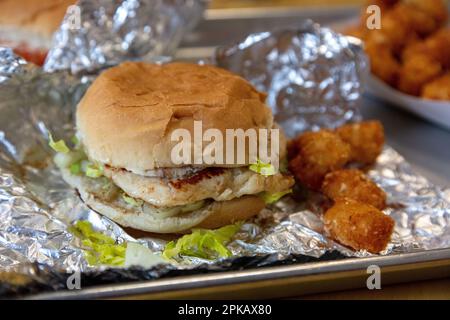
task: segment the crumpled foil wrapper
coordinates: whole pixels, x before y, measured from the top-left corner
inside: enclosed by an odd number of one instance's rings
[[[241,75],[252,83],[259,90],[268,94],[267,101],[275,116],[276,121],[281,124],[288,136],[293,137],[304,130],[316,130],[322,127],[337,127],[349,121],[356,121],[361,119],[358,106],[363,92],[365,79],[368,75],[368,60],[362,48],[360,40],[338,34],[328,28],[323,28],[311,21],[305,21],[299,28],[251,34],[235,45],[218,48],[215,55],[215,60],[218,65]]]
[[[24,59],[20,57],[15,55],[12,49],[8,48],[0,48],[0,83],[4,82],[9,79],[13,75],[26,73],[28,69],[28,64]]]
[[[74,134],[74,110],[93,77],[76,77],[67,72],[46,73],[39,69],[29,68],[9,50],[0,50],[0,74],[4,79],[0,87],[0,218],[0,271],[11,269],[32,273],[41,273],[40,279],[48,279],[54,270],[68,271],[80,270],[98,280],[100,272],[107,272],[106,267],[90,267],[85,261],[80,241],[68,231],[68,226],[80,219],[90,221],[95,228],[120,241],[138,241],[155,252],[162,252],[167,241],[157,238],[133,239],[125,230],[110,220],[89,209],[79,198],[76,192],[61,180],[59,171],[53,164],[51,159],[53,152],[47,145],[47,130],[51,131],[55,137],[69,140]],[[365,61],[356,45],[329,31],[307,23],[301,31],[288,33],[263,33],[258,40],[254,35],[248,37],[248,42],[224,51],[218,59],[220,65],[239,71],[261,89],[269,91],[269,102],[274,108],[277,101],[282,100],[282,106],[276,110],[278,118],[298,117],[309,103],[321,110],[308,118],[308,123],[297,127],[296,122],[281,121],[285,130],[293,134],[301,130],[325,126],[333,126],[358,118],[356,106],[361,93]],[[347,256],[368,256],[366,251],[355,252],[336,243],[326,236],[320,217],[323,197],[317,194],[296,194],[292,197],[286,197],[254,219],[244,224],[230,245],[234,258],[220,261],[190,260],[190,264],[157,266],[148,273],[123,270],[119,279],[148,279],[174,275],[177,270],[182,274],[294,263],[311,261],[337,259]],[[439,188],[411,170],[406,161],[394,150],[387,146],[375,165],[367,174],[387,192],[390,206],[385,212],[396,220],[395,232],[391,242],[383,254],[450,247],[450,189]],[[311,98],[307,103],[298,75],[304,73],[311,86],[316,80],[323,84],[305,94]],[[332,88],[339,88],[339,95],[327,94],[327,84]],[[314,70],[308,70],[306,60],[315,54],[314,63],[309,64]],[[92,71],[100,65],[96,61],[85,65]],[[28,266],[30,262],[40,263],[41,269]],[[67,64],[63,69],[75,70],[72,65]],[[324,101],[323,107],[319,107],[321,97]],[[333,78],[326,82],[326,74]],[[104,278],[110,281],[115,275]],[[307,47],[296,45],[299,41]],[[62,288],[60,283],[52,288]],[[309,121],[317,120],[316,125]]]
[[[69,70],[73,73],[84,72],[92,72],[108,66],[115,65],[124,60],[148,60],[156,56],[169,56],[173,54],[184,34],[190,30],[200,19],[208,1],[202,0],[79,0],[77,6],[68,11],[59,30],[54,37],[52,45],[44,65],[44,70],[48,72],[59,70]]]

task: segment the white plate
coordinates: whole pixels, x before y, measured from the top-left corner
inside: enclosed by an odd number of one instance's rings
[[[420,98],[403,93],[391,87],[379,79],[370,75],[367,87],[368,93],[376,97],[384,100],[402,109],[410,112],[450,130],[450,101],[440,101]]]

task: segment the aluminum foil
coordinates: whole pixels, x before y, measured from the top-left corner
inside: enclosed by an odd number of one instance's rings
[[[26,72],[28,67],[27,62],[23,58],[16,56],[10,48],[0,48],[0,83],[4,82],[9,79],[12,75],[17,74],[22,74]]]
[[[124,60],[147,60],[159,56],[169,56],[173,54],[184,34],[192,28],[200,19],[208,1],[202,0],[80,0],[77,5],[68,11],[59,30],[54,37],[52,45],[44,65],[44,70],[51,72],[57,70],[69,70],[73,73],[84,72],[92,72],[107,66],[115,65]]]
[[[115,223],[91,210],[81,201],[75,191],[63,182],[58,171],[51,161],[52,152],[47,145],[47,129],[56,137],[69,140],[74,132],[74,109],[92,79],[74,76],[64,71],[48,74],[39,69],[29,68],[10,52],[0,50],[3,61],[0,71],[5,80],[0,86],[0,270],[22,267],[30,262],[37,262],[59,270],[103,271],[105,267],[89,267],[84,258],[79,240],[68,232],[68,226],[81,219],[90,221],[95,228],[120,241],[138,241],[156,252],[163,250],[166,241],[158,238],[134,239]],[[326,29],[321,29],[315,24],[308,23],[299,31],[260,34],[259,41],[253,34],[246,43],[224,50],[217,58],[219,64],[234,70],[241,65],[243,74],[261,88],[269,90],[269,99],[285,129],[292,134],[307,128],[335,125],[358,118],[356,107],[364,79],[365,61],[356,45]],[[390,207],[385,211],[397,221],[393,239],[383,254],[450,247],[450,189],[439,188],[411,170],[406,161],[390,147],[386,147],[375,166],[369,171],[369,175],[387,192]],[[338,251],[347,256],[366,256],[367,252],[355,252],[332,241],[325,235],[320,217],[323,198],[317,194],[305,194],[298,192],[292,197],[287,197],[245,224],[230,245],[236,261],[245,257],[270,257],[270,261],[282,262],[294,253],[312,257],[324,257],[331,251]],[[206,268],[204,262],[217,266],[224,261],[206,261],[192,258],[189,265],[163,266],[157,270],[162,270]],[[287,120],[290,116],[298,118],[310,102],[315,116],[302,115],[309,120],[300,126]],[[304,95],[299,74],[305,74],[306,83],[316,88]],[[90,71],[104,66],[95,59],[84,66]],[[83,65],[66,63],[62,69],[76,71]],[[315,87],[316,80],[324,84]],[[282,101],[281,108],[274,102]],[[332,78],[327,82],[326,75]]]
[[[268,94],[267,102],[271,107],[276,119],[283,127],[288,135],[292,137],[305,130],[314,130],[324,127],[337,127],[351,120],[356,121],[361,119],[358,106],[363,92],[365,79],[368,75],[368,60],[362,49],[360,40],[340,35],[330,29],[321,27],[311,21],[306,21],[299,28],[251,34],[237,44],[220,48],[216,51],[215,60],[218,65],[231,70],[241,75],[253,83],[259,90]]]
[[[84,259],[79,241],[67,231],[67,227],[76,220],[88,220],[99,230],[121,241],[135,241],[119,225],[89,209],[72,189],[61,180],[58,169],[52,164],[51,157],[52,152],[47,146],[46,133],[48,129],[56,136],[69,140],[73,133],[73,111],[88,84],[78,78],[62,72],[49,75],[37,70],[23,74],[19,74],[0,86],[0,160],[0,270],[34,261],[67,270],[90,270]],[[442,189],[431,184],[424,178],[413,172],[405,160],[390,147],[386,147],[375,166],[368,173],[387,193],[390,207],[385,211],[397,221],[392,241],[384,254],[450,247],[450,189]],[[230,247],[235,256],[246,256],[276,254],[280,260],[291,254],[302,254],[318,257],[331,250],[338,250],[346,255],[364,256],[367,252],[355,252],[343,247],[326,237],[320,217],[320,205],[324,200],[319,194],[304,196],[288,197],[271,208],[265,210],[255,219],[243,225]],[[162,251],[166,241],[155,238],[145,238],[138,240],[156,252]],[[193,258],[191,267],[206,261]]]

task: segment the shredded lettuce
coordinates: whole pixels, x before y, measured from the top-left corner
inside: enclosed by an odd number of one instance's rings
[[[289,189],[289,190],[273,193],[263,192],[261,195],[261,196],[266,204],[272,204],[276,202],[280,199],[287,194],[292,193],[292,189]]]
[[[58,153],[54,157],[54,161],[56,165],[60,168],[69,168],[70,172],[75,175],[83,174],[88,177],[93,178],[99,178],[103,176],[104,170],[101,164],[94,163],[88,160],[86,155],[82,149],[79,140],[77,136],[72,137],[72,142],[74,145],[74,150],[70,150],[70,149],[63,140],[55,142],[50,132],[49,133],[49,146]]]
[[[56,141],[53,138],[52,134],[49,132],[48,131],[49,145],[54,151],[61,153],[69,153],[70,151],[70,150],[63,139]]]
[[[86,260],[90,266],[103,265],[121,266],[125,263],[126,244],[116,244],[116,241],[110,237],[99,232],[94,231],[91,224],[87,221],[77,221],[69,230],[76,236],[80,238],[83,245],[86,249],[84,252]]]
[[[78,175],[81,173],[81,162],[76,162],[78,163],[74,163],[70,165],[70,170],[71,174]]]
[[[186,256],[197,257],[205,259],[213,259],[230,257],[231,253],[226,245],[242,226],[241,222],[236,224],[229,225],[216,230],[198,229],[194,229],[192,233],[184,236],[175,241],[172,241],[167,244],[163,252],[163,257],[169,260],[176,260],[182,258],[182,256]]]
[[[85,174],[87,177],[94,178],[98,178],[102,176],[103,174],[103,166],[96,164],[90,162],[86,165]]]
[[[134,198],[130,196],[129,196],[125,193],[123,193],[122,196],[123,200],[128,204],[134,207],[139,207],[143,205],[143,200]]]
[[[257,158],[257,162],[253,164],[252,163],[249,167],[250,170],[262,175],[266,176],[270,176],[276,174],[276,172],[275,167],[271,164],[267,164],[260,161],[262,160],[258,159]]]

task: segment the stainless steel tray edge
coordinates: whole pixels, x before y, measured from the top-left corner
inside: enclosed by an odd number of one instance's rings
[[[96,299],[119,298],[171,299],[182,298],[210,298],[215,299],[248,298],[286,297],[294,295],[364,287],[368,276],[367,267],[374,264],[381,268],[382,285],[422,279],[430,279],[450,276],[450,248],[384,256],[380,256],[364,258],[352,258],[334,261],[308,263],[295,265],[271,267],[239,271],[222,272],[202,275],[188,276],[126,284],[115,284],[70,291],[63,291],[41,294],[25,297],[27,299]]]

